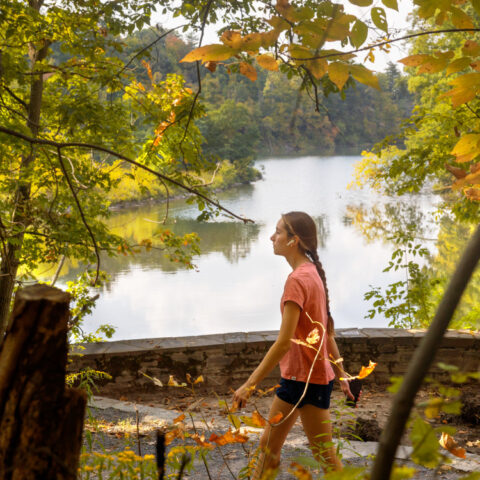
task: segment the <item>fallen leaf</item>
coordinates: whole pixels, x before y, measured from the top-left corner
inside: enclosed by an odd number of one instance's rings
[[[466,450],[463,448],[458,446],[458,443],[448,433],[442,432],[439,442],[441,446],[457,457],[465,459],[466,455],[465,456]]]

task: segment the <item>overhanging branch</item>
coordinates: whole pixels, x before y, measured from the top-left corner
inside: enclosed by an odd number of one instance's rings
[[[109,154],[126,162],[150,173],[158,178],[170,183],[204,200],[208,203],[216,207],[227,214],[245,223],[255,223],[252,219],[239,216],[197,190],[186,185],[137,162],[126,156],[102,146],[79,142],[57,142],[45,139],[31,137],[19,132],[0,126],[0,132],[23,140],[32,144],[48,145],[57,148],[81,148],[90,150],[94,150]]]

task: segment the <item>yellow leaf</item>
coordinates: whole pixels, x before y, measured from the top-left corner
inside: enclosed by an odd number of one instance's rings
[[[241,62],[239,65],[239,70],[241,74],[245,76],[252,81],[255,81],[257,78],[257,73],[255,68],[250,64],[246,62]]]
[[[440,413],[440,410],[444,403],[443,399],[441,398],[433,398],[429,400],[427,405],[425,409],[425,416],[430,419],[437,417]]]
[[[339,62],[333,62],[328,65],[328,74],[331,81],[337,86],[340,91],[347,81],[349,77],[349,65]]]
[[[213,44],[204,46],[195,49],[190,52],[181,59],[180,62],[193,62],[199,60],[203,63],[211,61],[219,61],[226,60],[230,58],[235,55],[239,51],[232,48],[227,45],[221,44]]]
[[[226,45],[234,49],[240,49],[242,46],[242,37],[240,33],[241,32],[228,30],[224,31],[220,38],[221,41]]]
[[[447,75],[449,75],[453,73],[456,73],[465,69],[469,66],[471,62],[471,58],[469,57],[461,57],[451,62],[448,66],[446,71]]]
[[[321,78],[326,74],[328,66],[327,61],[324,59],[316,59],[307,62],[307,66],[311,72],[315,77],[315,78],[319,79]]]
[[[300,45],[295,44],[291,44],[289,47],[289,52],[293,60],[294,59],[299,59],[312,58],[314,55],[310,49]]]
[[[422,63],[417,71],[417,74],[421,74],[426,73],[430,74],[437,73],[442,70],[444,70],[448,63],[448,58],[436,58],[432,57],[423,63]]]
[[[288,472],[292,474],[293,476],[299,480],[312,480],[313,478],[311,473],[302,465],[296,462],[291,462],[289,469],[288,467]]]
[[[466,55],[474,57],[480,54],[480,44],[475,41],[471,40],[466,40],[462,49],[463,54]]]
[[[167,385],[170,386],[179,386],[178,382],[175,380],[173,375],[170,375],[169,378]]]
[[[378,78],[373,72],[362,65],[350,65],[350,72],[354,79],[359,82],[377,89],[380,90],[379,81],[378,83]]]
[[[199,375],[201,376],[198,376],[196,380],[195,379],[194,384],[198,384],[199,383],[204,382],[204,378],[203,375]]]
[[[303,341],[299,339],[291,339],[291,341],[300,345],[316,350],[314,347]]]
[[[278,65],[276,59],[270,54],[261,54],[263,55],[258,55],[256,58],[257,63],[263,68],[270,71],[278,71]]]
[[[416,67],[421,65],[427,61],[428,60],[434,58],[429,55],[423,54],[415,54],[417,55],[412,55],[399,60],[400,63],[402,63],[407,66],[412,67]]]
[[[366,367],[362,366],[357,378],[362,379],[366,377],[372,373],[375,368],[377,364],[371,361],[369,361],[369,363],[368,367]]]
[[[252,414],[252,415],[253,416],[249,417],[244,416],[240,417],[244,423],[248,426],[258,428],[263,428],[266,424],[267,423],[265,419],[260,415],[258,411],[255,410]]]
[[[260,47],[261,45],[262,47],[262,34],[258,33],[252,33],[247,35],[243,38],[241,46],[243,50],[250,51],[258,51]]]
[[[459,447],[457,442],[448,433],[442,432],[439,442],[442,447],[457,457],[465,459],[466,457],[466,452],[464,448]]]
[[[474,24],[469,16],[465,12],[458,8],[450,7],[451,15],[451,19],[454,26],[460,29],[467,28],[474,28]]]
[[[467,134],[462,136],[453,149],[450,153],[455,156],[457,162],[466,162],[471,160],[480,154],[480,134]]]

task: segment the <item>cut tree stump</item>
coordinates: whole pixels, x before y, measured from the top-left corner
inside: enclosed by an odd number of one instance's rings
[[[78,389],[66,388],[65,381],[68,346],[67,342],[70,295],[58,289],[42,285],[34,285],[18,291],[7,331],[0,349],[0,480],[28,480],[32,479],[53,480],[75,479],[77,475],[86,402],[85,392]]]

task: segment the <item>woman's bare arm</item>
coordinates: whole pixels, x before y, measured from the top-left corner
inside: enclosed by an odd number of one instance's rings
[[[277,338],[270,348],[261,362],[243,385],[235,391],[233,398],[234,406],[244,407],[251,392],[253,387],[259,384],[273,369],[290,349],[291,343],[300,315],[300,308],[295,302],[287,301],[284,306],[281,327]]]

